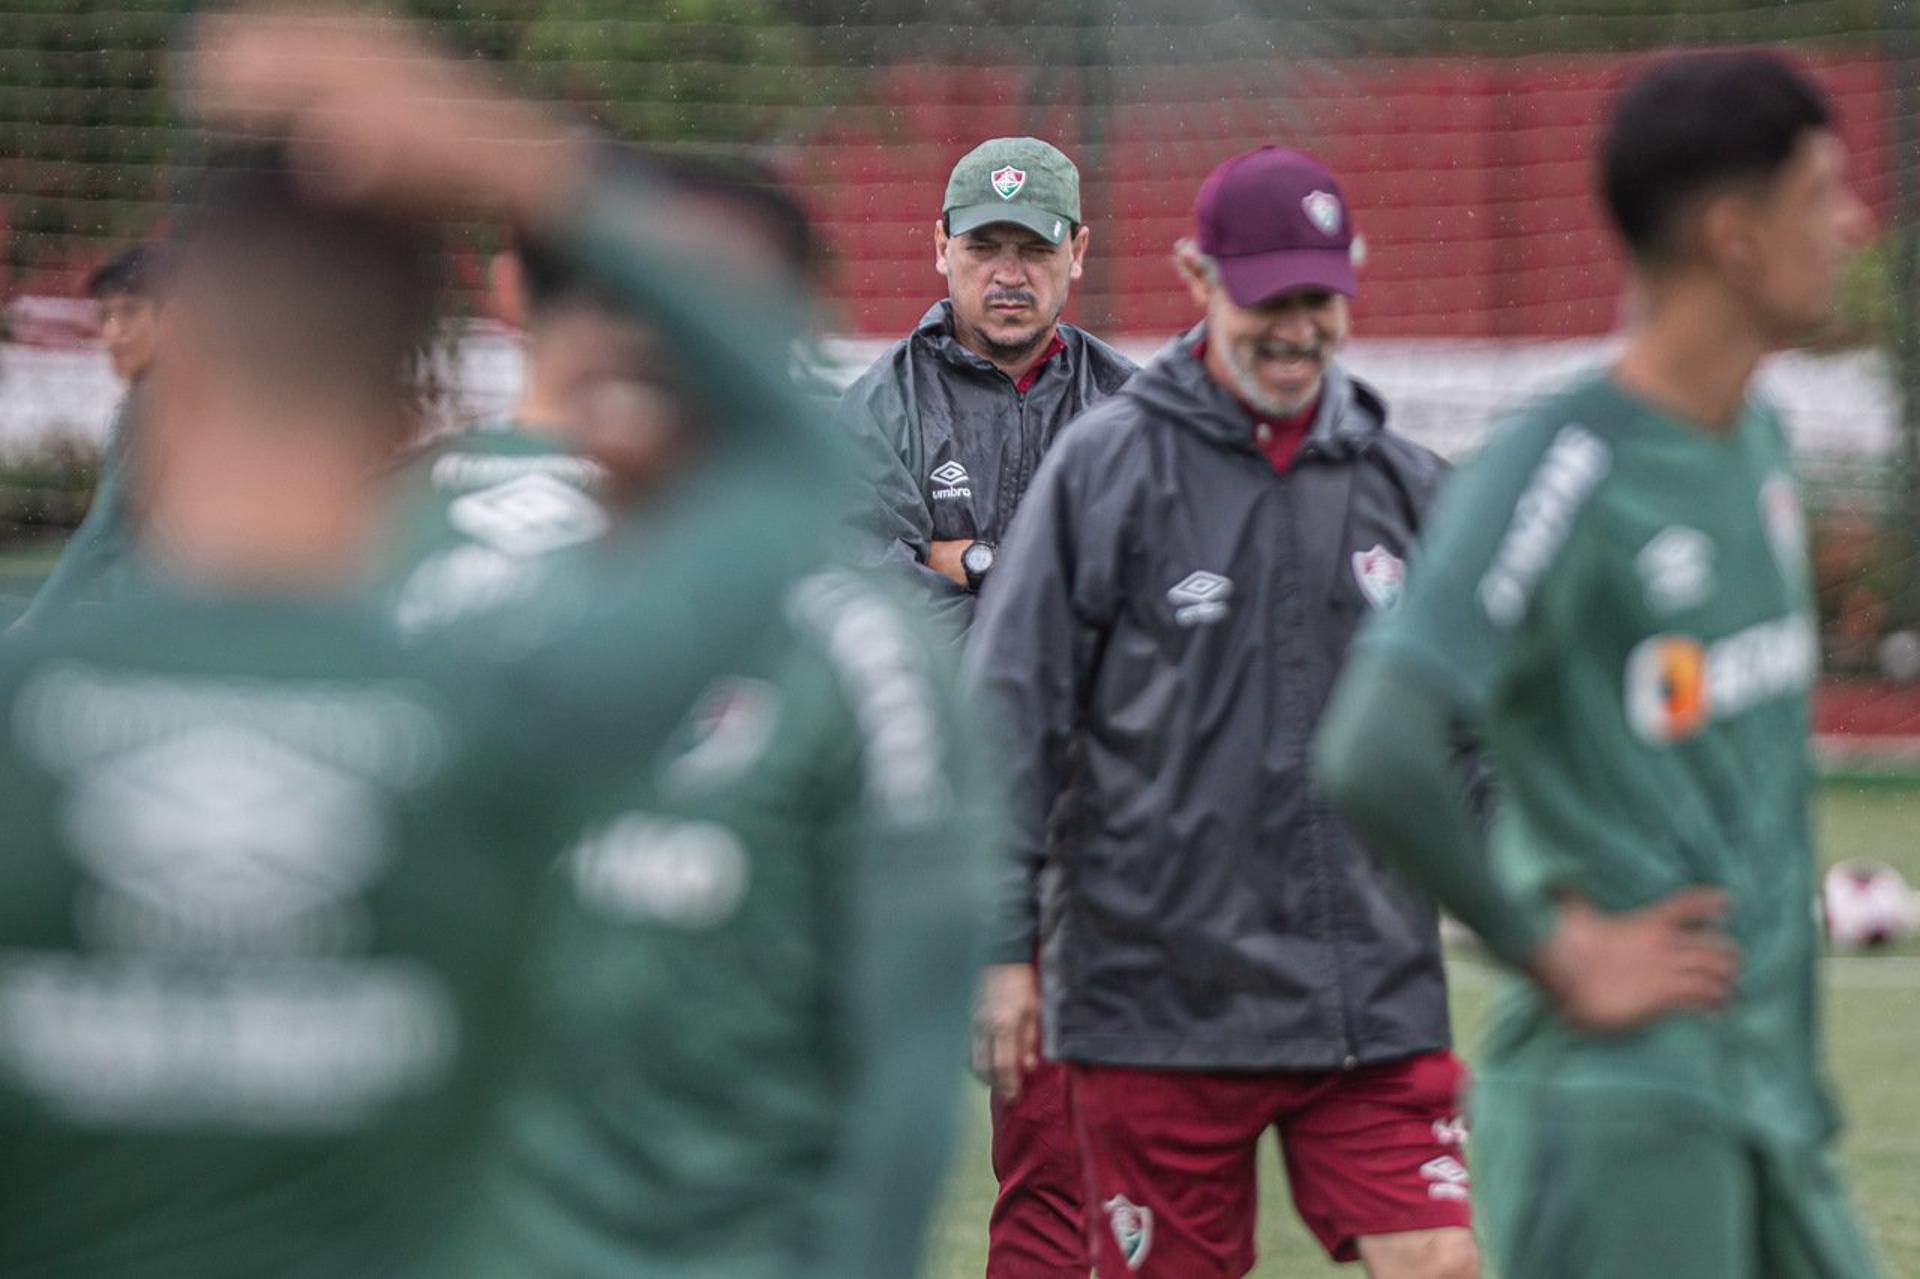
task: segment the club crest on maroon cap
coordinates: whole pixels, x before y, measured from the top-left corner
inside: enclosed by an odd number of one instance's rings
[[[1238,155],[1217,167],[1203,183],[1195,204],[1196,246],[1216,262],[1222,283],[1236,305],[1251,308],[1288,291],[1306,288],[1328,289],[1351,297],[1356,290],[1352,251],[1355,236],[1337,178],[1318,160],[1305,152],[1269,146]]]
[[[1339,233],[1342,217],[1342,206],[1338,197],[1321,190],[1314,190],[1302,198],[1302,207],[1310,222],[1324,234],[1331,236]]]

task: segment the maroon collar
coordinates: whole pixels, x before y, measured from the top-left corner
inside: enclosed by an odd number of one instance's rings
[[[1032,388],[1044,368],[1053,358],[1066,350],[1067,346],[1056,327],[1051,342],[1046,350],[1022,376],[1015,384],[1016,393],[1024,395]]]

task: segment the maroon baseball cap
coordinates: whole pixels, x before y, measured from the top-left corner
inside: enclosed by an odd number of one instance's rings
[[[1314,157],[1296,150],[1266,146],[1223,162],[1204,180],[1195,203],[1196,247],[1217,261],[1225,288],[1235,305],[1250,308],[1291,289],[1317,286],[1354,297],[1353,228],[1344,195],[1330,171]]]

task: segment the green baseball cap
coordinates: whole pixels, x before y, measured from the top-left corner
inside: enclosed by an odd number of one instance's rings
[[[949,235],[958,235],[997,223],[1016,223],[1057,246],[1081,220],[1079,173],[1072,161],[1056,147],[1034,137],[1008,137],[989,140],[974,148],[956,164],[949,179],[943,207]]]

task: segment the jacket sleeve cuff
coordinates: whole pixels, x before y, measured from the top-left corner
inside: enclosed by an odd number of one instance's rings
[[[1009,924],[997,929],[986,954],[986,963],[993,965],[1034,962],[1037,948],[1037,933],[1029,920],[1016,924]]]

